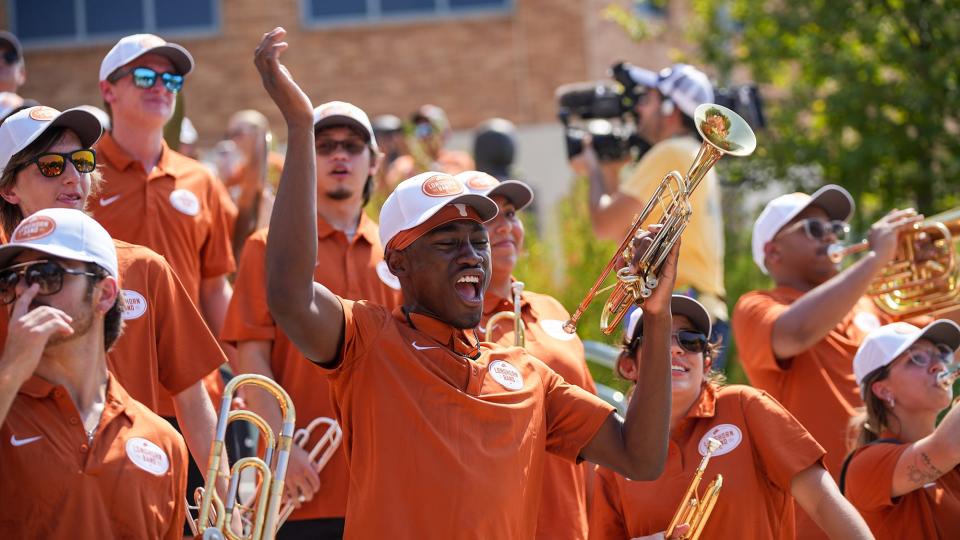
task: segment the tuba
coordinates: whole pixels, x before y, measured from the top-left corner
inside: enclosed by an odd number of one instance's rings
[[[514,345],[520,347],[525,347],[525,326],[521,317],[521,294],[524,287],[524,283],[519,281],[514,281],[511,285],[511,291],[513,295],[513,303],[514,309],[512,312],[508,311],[502,311],[495,314],[490,317],[485,327],[485,340],[492,342],[493,331],[501,319],[512,319],[514,323]]]
[[[746,121],[730,109],[716,104],[701,104],[695,111],[694,122],[704,142],[684,178],[678,171],[672,171],[665,176],[641,212],[635,219],[627,235],[590,290],[564,326],[564,330],[571,334],[575,332],[577,323],[596,295],[612,289],[601,314],[601,330],[606,334],[612,334],[631,305],[642,303],[658,285],[658,276],[665,260],[687,225],[692,214],[690,198],[704,176],[723,155],[748,156],[756,149],[756,137]],[[652,244],[636,263],[636,268],[632,268],[634,238],[651,224],[660,224],[661,228],[655,233]],[[616,283],[600,288],[616,266]]]
[[[708,486],[702,498],[697,493],[698,487],[712,454],[723,444],[712,437],[708,439],[706,452],[697,469],[693,480],[686,492],[682,501],[664,534],[665,538],[671,538],[678,526],[686,523],[690,527],[687,533],[677,538],[684,540],[695,540],[699,538],[714,507],[722,485],[722,475],[718,475]]]
[[[198,518],[194,520],[188,516],[189,524],[195,535],[202,534],[204,539],[258,540],[274,538],[278,527],[277,519],[294,431],[295,411],[293,403],[285,391],[274,381],[264,376],[255,374],[245,374],[232,378],[226,386],[220,408],[215,438],[212,443],[204,488],[198,488],[194,498],[198,499]],[[220,462],[229,423],[240,420],[248,421],[257,426],[264,441],[264,457],[247,457],[237,460],[231,467],[226,501],[222,500],[215,490],[220,471]],[[280,405],[283,421],[280,435],[277,439],[268,423],[260,415],[248,410],[230,410],[232,401],[237,389],[245,385],[260,387],[275,397]],[[253,470],[257,478],[257,491],[253,504],[245,505],[237,502],[241,474],[248,469]],[[229,528],[234,512],[239,512],[244,525],[242,534],[238,535]]]
[[[317,417],[306,426],[296,431],[293,437],[293,442],[305,450],[314,432],[318,431],[322,426],[326,426],[324,431],[308,454],[313,468],[319,474],[333,456],[336,450],[340,446],[342,439],[342,431],[336,420],[325,417]],[[287,501],[280,512],[277,528],[282,526],[296,508],[292,502]]]
[[[956,309],[960,303],[960,266],[957,254],[957,242],[960,238],[960,207],[931,217],[900,234],[895,257],[872,281],[867,293],[881,310],[891,315],[902,317],[909,317],[921,315],[935,315]],[[845,247],[836,243],[828,248],[828,255],[834,263],[838,263],[849,255],[870,249],[867,240]]]

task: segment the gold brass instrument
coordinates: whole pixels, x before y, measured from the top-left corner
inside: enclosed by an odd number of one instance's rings
[[[708,463],[712,455],[722,444],[718,439],[708,438],[706,452],[697,469],[693,480],[686,492],[682,501],[664,534],[665,538],[672,538],[676,528],[685,523],[689,525],[689,530],[683,535],[676,538],[694,540],[699,538],[716,503],[722,484],[722,475],[718,475],[708,486],[702,498],[698,494],[697,490]]]
[[[878,307],[888,314],[899,316],[934,315],[956,309],[960,303],[960,262],[957,255],[957,242],[960,238],[960,208],[931,217],[900,234],[895,257],[874,279],[867,291]],[[828,255],[834,263],[838,263],[846,256],[869,249],[869,243],[865,240],[859,243],[844,247],[836,244],[828,248]]]
[[[493,331],[501,320],[508,319],[512,319],[514,323],[514,346],[525,347],[525,326],[522,320],[521,313],[521,294],[524,287],[524,283],[519,281],[514,281],[511,285],[511,291],[513,295],[513,304],[514,308],[513,312],[507,311],[502,311],[495,314],[490,317],[485,327],[485,340],[492,342]]]
[[[960,379],[960,362],[954,362],[949,365],[945,371],[939,373],[936,380],[937,384],[944,388],[950,388],[956,380]]]
[[[215,438],[212,443],[204,488],[198,488],[196,496],[200,497],[197,520],[190,519],[190,525],[195,534],[203,534],[204,539],[252,540],[273,539],[278,528],[277,519],[294,431],[295,409],[292,401],[284,390],[274,381],[264,376],[255,374],[245,374],[232,378],[225,388],[218,418]],[[264,442],[264,457],[248,457],[237,460],[231,468],[226,503],[221,499],[216,490],[216,485],[220,472],[220,462],[229,423],[241,420],[251,422],[259,429]],[[283,420],[280,436],[276,438],[268,423],[260,416],[249,410],[230,411],[232,401],[237,389],[246,385],[256,386],[269,392],[279,403]],[[254,504],[246,506],[237,502],[241,473],[247,469],[254,469],[258,486]],[[235,512],[239,512],[245,530],[239,535],[230,529],[231,521]]]
[[[756,149],[756,137],[746,121],[730,109],[714,104],[702,104],[695,111],[694,122],[704,142],[684,178],[678,171],[672,171],[665,176],[633,223],[627,235],[590,290],[564,326],[564,330],[571,334],[575,332],[577,323],[596,295],[613,288],[603,308],[600,325],[605,334],[613,333],[631,305],[642,303],[658,285],[658,276],[665,260],[687,225],[692,214],[690,199],[704,176],[723,155],[747,156]],[[661,228],[654,235],[652,244],[640,258],[635,268],[631,267],[634,238],[652,224],[660,224]],[[600,288],[616,266],[616,282],[606,287]]]
[[[342,431],[337,420],[325,417],[317,417],[305,427],[297,430],[293,437],[293,442],[302,448],[306,450],[313,433],[326,426],[322,434],[308,454],[313,469],[319,474],[330,460],[341,443],[342,439]],[[288,500],[281,509],[277,527],[281,527],[297,507]]]

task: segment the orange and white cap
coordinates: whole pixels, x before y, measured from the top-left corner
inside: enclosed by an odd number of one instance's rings
[[[954,351],[960,348],[960,326],[950,320],[940,319],[929,324],[922,329],[905,322],[897,322],[880,327],[870,332],[863,340],[854,358],[853,365],[855,378],[858,386],[862,385],[864,379],[873,371],[889,364],[920,339],[926,339],[936,344],[944,344]],[[861,395],[865,390],[861,388]]]
[[[99,73],[99,80],[104,81],[117,69],[148,53],[154,53],[165,57],[170,60],[179,75],[188,75],[194,67],[194,60],[190,53],[182,46],[174,43],[170,43],[158,36],[151,34],[136,34],[124,37],[118,41],[103,59]]]
[[[0,126],[0,175],[12,157],[24,149],[49,129],[56,127],[68,128],[77,134],[83,147],[91,147],[102,135],[102,127],[99,120],[87,110],[78,107],[61,112],[54,108],[43,106],[35,106],[20,111],[7,118]]]
[[[359,128],[364,134],[370,146],[375,152],[379,150],[368,115],[360,108],[350,103],[341,101],[330,101],[315,108],[313,113],[314,123],[314,130],[321,127],[335,125],[350,125]]]
[[[526,183],[516,180],[509,180],[501,181],[486,173],[479,171],[463,171],[455,176],[472,192],[489,197],[499,195],[504,197],[519,211],[531,203],[534,197],[533,191]]]
[[[0,269],[9,266],[11,260],[21,252],[28,249],[45,253],[60,258],[97,264],[115,278],[118,278],[118,262],[114,243],[108,232],[95,220],[82,211],[74,209],[56,208],[47,208],[34,213],[22,221],[13,232],[9,243],[0,247]]]
[[[473,193],[457,178],[449,174],[431,171],[419,174],[398,184],[385,202],[381,210],[379,221],[380,240],[385,249],[392,247],[402,249],[390,243],[398,234],[411,230],[425,223],[446,207],[454,209],[453,218],[474,219],[484,223],[497,216],[498,206],[486,196]]]

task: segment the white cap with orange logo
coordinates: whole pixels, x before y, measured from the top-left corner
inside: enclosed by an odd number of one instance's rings
[[[384,249],[397,234],[422,224],[448,205],[464,205],[460,212],[466,217],[465,207],[469,207],[476,211],[482,221],[487,222],[498,214],[498,206],[486,196],[471,193],[461,181],[449,174],[437,172],[425,172],[401,182],[389,196],[382,207],[379,220],[380,239]]]
[[[170,60],[179,75],[188,75],[194,67],[194,60],[190,53],[182,46],[174,43],[170,43],[158,36],[151,34],[136,34],[127,36],[119,40],[103,59],[99,73],[99,81],[105,81],[117,69],[148,53],[158,54]]]
[[[12,157],[24,149],[49,129],[57,127],[68,128],[77,134],[83,147],[91,147],[102,135],[102,127],[96,116],[81,107],[70,109],[63,112],[44,106],[35,106],[20,111],[6,119],[0,127],[0,175]]]
[[[13,232],[9,243],[0,247],[0,269],[9,266],[10,261],[23,251],[29,249],[45,253],[60,258],[97,264],[115,278],[119,275],[115,245],[109,233],[95,220],[80,210],[59,208],[49,208],[38,211],[22,221]]]
[[[533,191],[526,183],[515,180],[500,181],[489,174],[479,171],[465,171],[456,175],[457,179],[464,183],[471,192],[489,197],[499,195],[505,197],[514,206],[515,210],[521,210],[530,204],[534,197]]]

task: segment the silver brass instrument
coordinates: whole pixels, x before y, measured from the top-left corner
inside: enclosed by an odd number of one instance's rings
[[[313,469],[319,474],[330,460],[341,443],[342,439],[342,431],[337,420],[325,417],[317,417],[305,427],[297,430],[293,437],[293,442],[302,448],[306,450],[312,436],[314,432],[324,428],[323,432],[308,454]],[[297,507],[292,501],[286,501],[281,511],[277,527],[281,527]]]
[[[665,176],[633,223],[625,238],[573,315],[564,325],[564,330],[571,334],[575,332],[578,321],[597,294],[613,289],[603,308],[600,325],[604,334],[612,334],[632,304],[641,304],[657,286],[659,273],[666,258],[688,224],[692,211],[690,199],[704,176],[723,155],[747,156],[756,149],[756,137],[746,121],[730,109],[714,104],[701,104],[695,111],[694,122],[704,142],[684,178],[678,171],[672,171]],[[652,244],[636,263],[636,270],[632,266],[634,238],[652,224],[660,224],[661,228],[654,235]],[[600,288],[616,266],[616,282],[609,286]]]
[[[703,496],[700,497],[697,490],[708,463],[713,453],[722,446],[721,442],[713,438],[708,438],[706,452],[697,469],[694,478],[669,525],[664,534],[667,539],[673,537],[676,528],[685,523],[690,527],[686,534],[676,537],[683,540],[695,540],[699,538],[716,503],[723,481],[722,475],[718,475],[708,486]]]
[[[249,540],[274,539],[277,527],[277,520],[293,436],[295,417],[295,409],[292,401],[284,390],[274,381],[264,376],[255,374],[244,374],[232,378],[226,386],[220,408],[215,438],[212,442],[204,489],[199,487],[195,496],[199,497],[198,518],[194,521],[188,516],[193,534],[202,534],[204,539],[220,539],[224,538]],[[220,462],[229,423],[241,420],[251,422],[259,429],[264,442],[264,457],[247,457],[237,460],[231,468],[226,503],[221,499],[216,490],[216,484],[220,475]],[[279,438],[275,437],[270,425],[259,415],[249,410],[230,410],[233,398],[238,388],[247,385],[255,386],[265,390],[278,400],[283,421]],[[258,486],[254,504],[247,506],[237,502],[241,472],[250,468],[256,472]],[[244,525],[244,530],[240,535],[231,530],[230,524],[235,512],[239,512]]]
[[[936,380],[937,384],[944,388],[950,388],[956,380],[960,379],[960,362],[954,362],[947,366],[946,370],[938,374]]]
[[[514,346],[525,347],[525,326],[522,320],[521,313],[521,294],[524,287],[524,283],[519,281],[514,281],[511,285],[511,290],[513,297],[513,303],[514,309],[512,312],[508,311],[502,311],[495,314],[489,318],[485,327],[485,340],[490,342],[495,341],[492,339],[493,331],[499,322],[504,319],[512,319],[514,323]]]

